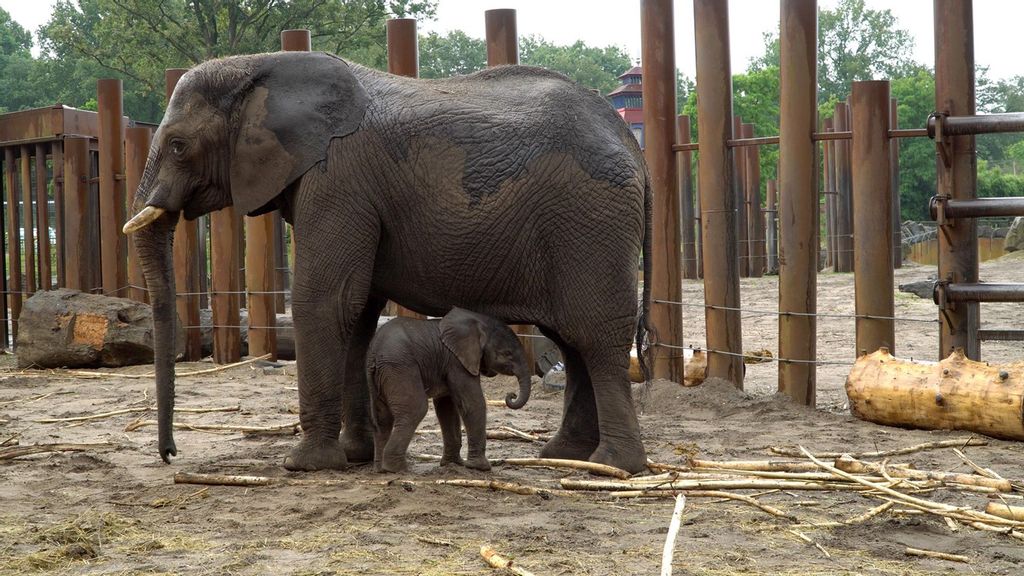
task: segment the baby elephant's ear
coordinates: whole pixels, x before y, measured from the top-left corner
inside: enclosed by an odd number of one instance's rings
[[[474,313],[458,308],[453,308],[440,322],[441,339],[445,346],[455,355],[466,370],[474,376],[479,376],[483,348],[485,344],[486,337],[479,319]]]

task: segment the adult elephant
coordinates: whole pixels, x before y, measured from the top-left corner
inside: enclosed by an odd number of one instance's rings
[[[637,313],[636,272],[641,255],[649,279],[650,183],[637,141],[603,98],[555,73],[529,67],[501,67],[447,80],[416,80],[380,73],[323,53],[281,52],[211,60],[190,70],[180,79],[155,138],[135,201],[137,213],[124,230],[133,233],[153,303],[160,456],[167,462],[176,452],[173,436],[175,287],[172,266],[172,233],[181,212],[187,220],[233,204],[238,212],[255,215],[279,209],[295,229],[296,255],[292,295],[303,438],[285,459],[285,468],[296,470],[339,468],[374,457],[364,365],[366,349],[387,298],[423,314],[442,316],[455,306],[487,314],[509,323],[534,324],[561,348],[568,372],[562,424],[540,455],[607,463],[637,473],[646,462],[628,379],[629,347],[644,338],[650,296],[645,288],[639,319]]]

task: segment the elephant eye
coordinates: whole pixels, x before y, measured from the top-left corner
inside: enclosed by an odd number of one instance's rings
[[[169,145],[171,150],[174,155],[179,157],[183,155],[187,148],[186,144],[183,140],[179,139],[172,139]]]

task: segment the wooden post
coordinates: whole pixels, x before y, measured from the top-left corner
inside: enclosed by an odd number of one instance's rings
[[[823,160],[823,179],[825,203],[825,226],[826,265],[836,271],[836,213],[837,195],[835,181],[835,140],[826,140],[822,142]],[[834,118],[823,119],[821,124],[823,132],[829,133],[834,132]]]
[[[53,289],[52,278],[52,265],[50,249],[48,208],[49,204],[48,197],[48,176],[46,164],[47,160],[46,145],[38,142],[35,146],[35,166],[36,186],[35,190],[36,214],[39,272],[39,287],[43,290],[49,290]]]
[[[211,301],[213,321],[213,357],[216,364],[236,363],[241,357],[241,350],[239,282],[238,220],[233,205],[211,213],[210,230],[212,256]]]
[[[816,289],[819,243],[819,203],[816,184],[816,148],[813,138],[817,118],[816,107],[817,0],[782,0],[780,42],[781,72],[780,118],[779,211],[780,232],[779,249],[780,274],[779,285],[779,390],[798,403],[814,406],[816,397],[816,319]]]
[[[894,300],[894,278],[892,262],[892,198],[890,170],[889,127],[889,98],[890,90],[888,81],[862,81],[853,83],[850,100],[852,112],[852,165],[855,170],[852,180],[854,229],[858,232],[855,237],[854,254],[856,321],[856,355],[871,353],[883,347],[895,355]],[[887,318],[862,318],[867,315]]]
[[[762,207],[760,189],[760,146],[748,146],[745,155],[746,166],[745,171],[745,193],[747,210],[749,260],[749,277],[762,277],[765,270],[765,256],[764,213]],[[754,138],[754,124],[743,124],[743,138]]]
[[[836,167],[837,215],[835,244],[837,256],[835,271],[844,273],[853,271],[853,244],[851,167],[850,162],[850,143],[846,140],[835,140],[834,145]],[[849,114],[849,105],[845,102],[838,102],[835,106],[834,127],[836,132],[850,131]]]
[[[63,209],[64,201],[64,169],[63,140],[51,141],[52,180],[53,184],[55,243],[54,252],[56,257],[57,279],[57,287],[65,287],[66,279],[64,245],[64,213]]]
[[[203,288],[201,280],[206,274],[205,248],[200,244],[199,231],[201,219],[190,221],[180,217],[175,229],[173,251],[176,292],[176,309],[179,320],[184,327],[184,360],[192,362],[200,360],[202,356],[202,339],[200,325],[201,292]],[[168,103],[179,80],[188,70],[184,68],[165,69],[165,96]]]
[[[700,193],[703,265],[706,309],[707,343],[709,350],[707,377],[727,379],[741,388],[743,383],[742,342],[738,251],[735,232],[737,228],[737,197],[733,187],[732,152],[727,145],[732,136],[732,93],[727,3],[719,0],[693,0],[696,45],[698,124],[700,155],[698,165],[698,185]]]
[[[127,286],[127,238],[121,231],[126,219],[124,179],[124,138],[122,81],[118,79],[99,79],[97,86],[97,101],[100,130],[99,143],[99,193],[102,281],[103,293],[112,296],[126,296],[120,292]]]
[[[89,137],[65,136],[64,141],[64,242],[66,287],[87,292],[92,288],[92,274],[90,268],[90,261],[92,250],[89,201],[90,191],[89,176],[90,172]]]
[[[500,65],[512,65],[519,64],[518,37],[517,33],[516,10],[512,9],[494,9],[485,11],[485,32],[487,51],[487,61],[489,67]]]
[[[246,238],[245,271],[248,294],[248,355],[259,356],[270,354],[272,360],[277,360],[276,299],[273,293],[275,285],[274,265],[275,261],[273,247],[274,219],[270,213],[255,217],[246,218]]]
[[[767,180],[767,231],[766,268],[768,273],[777,273],[778,269],[777,246],[778,246],[777,235],[777,182],[773,179]]]
[[[275,285],[277,293],[275,296],[275,304],[277,313],[282,314],[286,313],[286,303],[285,292],[289,286],[288,275],[288,260],[287,251],[285,243],[285,222],[278,211],[274,217],[274,241],[275,263]]]
[[[125,132],[125,186],[130,196],[134,197],[145,169],[152,138],[152,131],[149,127],[128,127]],[[127,297],[140,302],[149,302],[148,294],[141,264],[135,248],[135,234],[128,235],[128,276],[129,288]]]
[[[750,244],[748,234],[748,204],[745,191],[746,187],[746,158],[748,147],[733,147],[731,151],[731,158],[734,174],[733,185],[737,208],[735,233],[738,250],[739,269],[741,278],[750,277]],[[742,138],[742,120],[738,115],[733,117],[733,138]]]
[[[694,213],[694,193],[692,167],[692,151],[684,151],[676,153],[679,193],[681,205],[682,275],[684,279],[698,279],[696,248],[696,233]],[[676,119],[676,144],[688,144],[692,140],[690,135],[691,129],[690,118],[686,115],[679,115]]]
[[[902,247],[901,214],[899,168],[899,138],[890,138],[890,171],[892,196],[893,252],[893,266],[897,269],[902,268]],[[889,124],[892,130],[899,129],[898,118],[898,104],[897,99],[891,97]]]
[[[21,253],[18,239],[19,231],[18,206],[15,175],[16,169],[14,147],[4,147],[4,183],[6,190],[7,209],[5,214],[7,225],[7,248],[8,252],[6,266],[5,282],[7,295],[4,302],[9,303],[11,324],[11,339],[15,341],[17,334],[17,320],[20,314],[22,298],[21,293]],[[7,342],[5,334],[5,348]]]
[[[31,148],[24,144],[20,149],[20,171],[21,179],[20,184],[22,196],[21,223],[23,238],[25,292],[26,298],[34,293],[38,287],[36,278],[34,229],[33,220],[33,190],[31,184]]]
[[[281,31],[281,51],[311,51],[311,35],[309,30],[303,29]],[[280,227],[281,231],[282,253],[283,259],[276,264],[280,268],[287,268],[290,262],[294,267],[295,257],[295,230],[291,225],[286,227],[282,221]],[[290,284],[290,279],[286,278],[289,270],[282,270],[282,282],[278,289],[283,292]],[[281,294],[279,302],[283,313],[285,305],[285,296]],[[287,231],[290,240],[285,243],[283,234]],[[279,212],[277,218],[281,220]]]
[[[968,116],[976,114],[973,26],[973,2],[969,0],[935,0],[933,5],[935,45],[935,111],[953,116]],[[938,280],[953,283],[977,283],[979,276],[979,262],[976,219],[946,220],[939,230]],[[937,156],[937,195],[959,200],[976,198],[976,161],[974,136],[943,136],[949,147]],[[959,302],[939,312],[940,326],[939,358],[945,358],[956,349],[963,349],[968,358],[980,361],[980,345],[977,335],[980,319],[980,305],[976,302]]]

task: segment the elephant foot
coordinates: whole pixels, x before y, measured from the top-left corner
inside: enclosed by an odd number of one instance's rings
[[[383,472],[398,473],[408,471],[408,464],[404,455],[401,456],[385,457],[381,460],[380,467],[380,471]]]
[[[340,442],[336,441],[324,443],[319,441],[315,443],[304,440],[284,459],[284,467],[289,470],[296,471],[312,471],[326,469],[344,469],[348,467],[348,460]]]
[[[351,433],[343,432],[341,439],[341,446],[343,446],[347,460],[351,463],[359,463],[372,462],[374,459],[374,444],[372,433],[368,432],[364,433]]]
[[[440,462],[441,466],[451,465],[451,464],[463,466],[465,463],[459,454],[455,453],[457,454],[451,455],[443,455]]]
[[[647,460],[645,450],[639,442],[630,442],[614,448],[608,442],[602,442],[589,457],[588,461],[612,466],[633,474],[646,470]]]
[[[483,456],[479,456],[466,459],[465,466],[468,468],[483,471],[491,471],[491,465],[487,458]]]
[[[540,457],[545,458],[566,459],[584,461],[588,460],[598,444],[597,440],[583,439],[572,439],[560,429],[543,447],[540,452]]]

